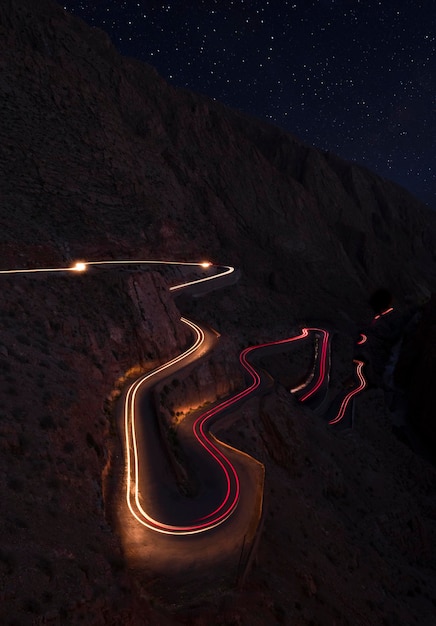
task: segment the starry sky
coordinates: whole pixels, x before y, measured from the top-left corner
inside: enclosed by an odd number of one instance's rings
[[[434,0],[168,0],[57,0],[67,11],[106,31],[121,54],[151,63],[170,84],[205,94],[229,106],[266,120],[292,133],[305,142],[363,165],[383,176],[397,182],[436,210],[436,5]]]

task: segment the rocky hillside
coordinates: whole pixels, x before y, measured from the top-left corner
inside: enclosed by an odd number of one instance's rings
[[[7,624],[259,624],[375,624],[431,626],[436,604],[434,469],[393,438],[384,391],[376,384],[358,406],[355,431],[344,437],[327,430],[320,419],[297,406],[279,384],[266,400],[253,402],[222,436],[266,464],[265,524],[257,559],[243,589],[204,590],[169,608],[167,597],[151,598],[147,581],[130,571],[111,521],[110,501],[104,488],[122,448],[114,423],[114,400],[128,377],[180,353],[190,339],[179,319],[180,309],[226,333],[224,368],[212,367],[208,372],[236,371],[238,350],[252,342],[281,338],[300,322],[326,321],[338,331],[334,346],[335,385],[346,379],[356,330],[372,318],[368,298],[376,287],[391,290],[401,321],[436,288],[436,215],[399,187],[362,168],[306,146],[287,133],[194,94],[169,87],[151,66],[120,57],[105,34],[68,15],[53,0],[3,0],[0,6],[0,268],[67,266],[75,259],[140,258],[203,259],[236,265],[243,271],[239,284],[197,300],[174,303],[166,291],[166,274],[97,268],[82,275],[0,276],[0,363],[1,371],[0,426],[2,507],[0,549],[0,622]],[[179,386],[200,399],[202,379],[211,391],[211,376],[196,372],[193,381]],[[231,387],[217,379],[217,394]]]
[[[2,169],[2,252],[9,262],[39,262],[34,246],[43,243],[51,248],[58,258],[109,256],[147,251],[149,255],[178,257],[210,255],[213,259],[241,266],[249,282],[271,287],[286,294],[292,289],[294,307],[313,315],[314,309],[350,311],[357,299],[360,308],[370,288],[381,285],[392,289],[399,299],[426,294],[430,271],[434,279],[436,217],[402,189],[361,168],[308,147],[278,129],[247,118],[200,96],[171,88],[150,66],[118,56],[104,32],[90,29],[49,0],[2,2],[2,101],[0,162]]]

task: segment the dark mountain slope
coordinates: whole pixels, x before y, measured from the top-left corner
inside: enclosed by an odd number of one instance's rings
[[[381,387],[382,358],[373,359],[373,389],[358,401],[354,431],[342,436],[328,431],[320,419],[300,407],[279,384],[265,400],[251,402],[222,436],[266,464],[265,521],[256,561],[242,591],[200,584],[164,614],[151,602],[152,563],[145,577],[131,572],[122,558],[122,544],[114,525],[109,485],[124,461],[116,426],[114,401],[129,376],[149,369],[182,351],[189,341],[177,307],[215,326],[224,336],[214,366],[180,386],[201,399],[204,378],[212,395],[214,371],[224,378],[215,382],[217,395],[228,387],[225,379],[239,380],[237,352],[242,345],[283,337],[310,319],[337,329],[333,344],[333,385],[339,388],[349,377],[356,331],[373,316],[367,302],[374,287],[393,291],[398,317],[391,316],[389,342],[380,330],[380,353],[385,357],[410,308],[421,303],[436,285],[436,216],[399,187],[362,168],[304,145],[289,134],[190,92],[173,89],[150,66],[120,57],[104,33],[89,28],[50,0],[3,0],[0,4],[0,266],[4,268],[67,265],[74,259],[139,258],[203,259],[236,265],[243,270],[239,284],[198,300],[174,304],[166,289],[167,276],[135,270],[93,270],[81,275],[0,276],[0,480],[2,499],[0,562],[0,622],[8,624],[245,624],[426,625],[434,612],[436,526],[433,469],[392,436],[385,391]],[[274,365],[284,376],[300,376],[301,363],[311,362],[312,351],[297,358],[280,357]],[[168,603],[173,588],[160,601]]]
[[[338,300],[347,310],[357,297],[361,305],[373,284],[394,288],[399,298],[421,294],[434,276],[435,216],[402,189],[365,170],[308,147],[278,129],[243,116],[196,95],[171,88],[147,65],[118,57],[104,33],[91,30],[50,3],[3,3],[2,16],[4,47],[3,64],[2,133],[3,241],[46,242],[60,255],[118,254],[118,250],[147,249],[151,255],[200,256],[207,252],[216,259],[240,265],[248,278],[265,279],[273,272],[285,291],[310,283],[312,291],[322,296],[323,307],[336,308]],[[22,226],[32,220],[32,229]],[[7,220],[13,211],[17,219]]]

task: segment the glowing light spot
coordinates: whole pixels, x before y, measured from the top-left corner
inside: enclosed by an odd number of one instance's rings
[[[82,262],[77,262],[71,269],[75,271],[81,272],[86,270],[86,263]]]
[[[205,268],[209,268],[212,264],[213,263],[209,262],[206,261],[201,263],[201,267]]]

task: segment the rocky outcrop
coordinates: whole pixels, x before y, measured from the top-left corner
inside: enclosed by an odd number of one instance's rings
[[[181,419],[188,413],[208,404],[214,403],[218,400],[234,393],[245,387],[241,368],[236,358],[233,347],[230,342],[222,339],[219,346],[207,361],[202,362],[168,381],[158,384],[155,389],[156,405],[159,409],[165,424],[169,427],[176,428]]]
[[[135,315],[132,321],[132,329],[138,329],[138,344],[148,351],[148,360],[153,357],[162,360],[168,360],[174,355],[181,351],[181,347],[187,346],[191,338],[189,329],[180,320],[180,314],[169,291],[168,286],[161,276],[156,273],[138,272],[128,277],[128,291],[134,306]]]

